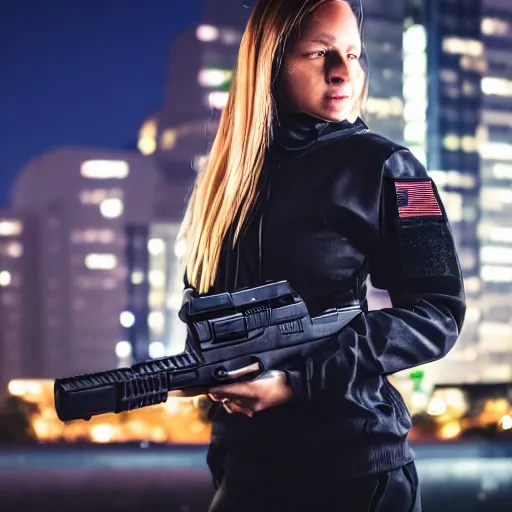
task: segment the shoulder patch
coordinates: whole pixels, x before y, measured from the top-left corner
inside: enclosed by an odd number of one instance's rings
[[[434,191],[431,179],[408,179],[404,180],[394,180],[399,218],[402,219],[420,217],[442,217],[443,215],[439,202]]]

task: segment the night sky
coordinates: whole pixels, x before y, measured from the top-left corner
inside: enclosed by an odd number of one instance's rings
[[[162,105],[171,42],[183,30],[199,21],[199,0],[0,0],[0,207],[7,206],[10,188],[18,171],[32,159],[52,148],[63,145],[80,145],[99,148],[120,148],[135,147],[138,131],[144,119]]]

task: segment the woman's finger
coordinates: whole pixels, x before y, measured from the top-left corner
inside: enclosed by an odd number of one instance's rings
[[[255,385],[255,382],[245,382],[243,383],[237,383],[226,385],[214,387],[209,389],[209,393],[214,394],[222,395],[222,396],[235,399],[236,398],[249,398],[256,397],[259,389],[258,385]]]
[[[239,413],[244,414],[250,417],[254,416],[254,411],[249,407],[243,404],[238,401],[232,401],[228,399],[225,399],[221,402],[228,413]]]

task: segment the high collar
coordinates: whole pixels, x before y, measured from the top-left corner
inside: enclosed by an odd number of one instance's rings
[[[270,149],[272,153],[277,153],[281,154],[286,153],[305,150],[313,145],[317,142],[332,139],[342,139],[361,132],[368,130],[367,125],[359,117],[352,123],[347,120],[340,122],[327,121],[305,113],[294,113],[292,114],[280,114],[273,124],[273,137]]]

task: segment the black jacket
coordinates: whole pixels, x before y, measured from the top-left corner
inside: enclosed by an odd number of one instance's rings
[[[360,303],[365,311],[336,337],[324,351],[291,362],[285,369],[296,396],[289,404],[255,414],[253,418],[225,412],[221,407],[214,418],[212,442],[223,445],[233,455],[229,462],[238,475],[261,462],[267,475],[271,466],[281,471],[278,461],[299,462],[304,454],[316,475],[328,460],[329,472],[325,477],[345,478],[400,466],[412,459],[406,438],[412,421],[400,394],[389,384],[386,375],[442,358],[453,347],[461,328],[466,309],[461,272],[445,211],[435,187],[422,165],[409,150],[369,131],[363,121],[327,123],[307,115],[294,115],[282,121],[266,159],[261,177],[261,193],[235,249],[227,236],[213,293],[255,286],[270,280],[288,280],[314,316],[331,307]],[[375,287],[388,290],[393,308],[368,312],[365,286],[368,276]],[[297,472],[306,465],[291,463]]]

